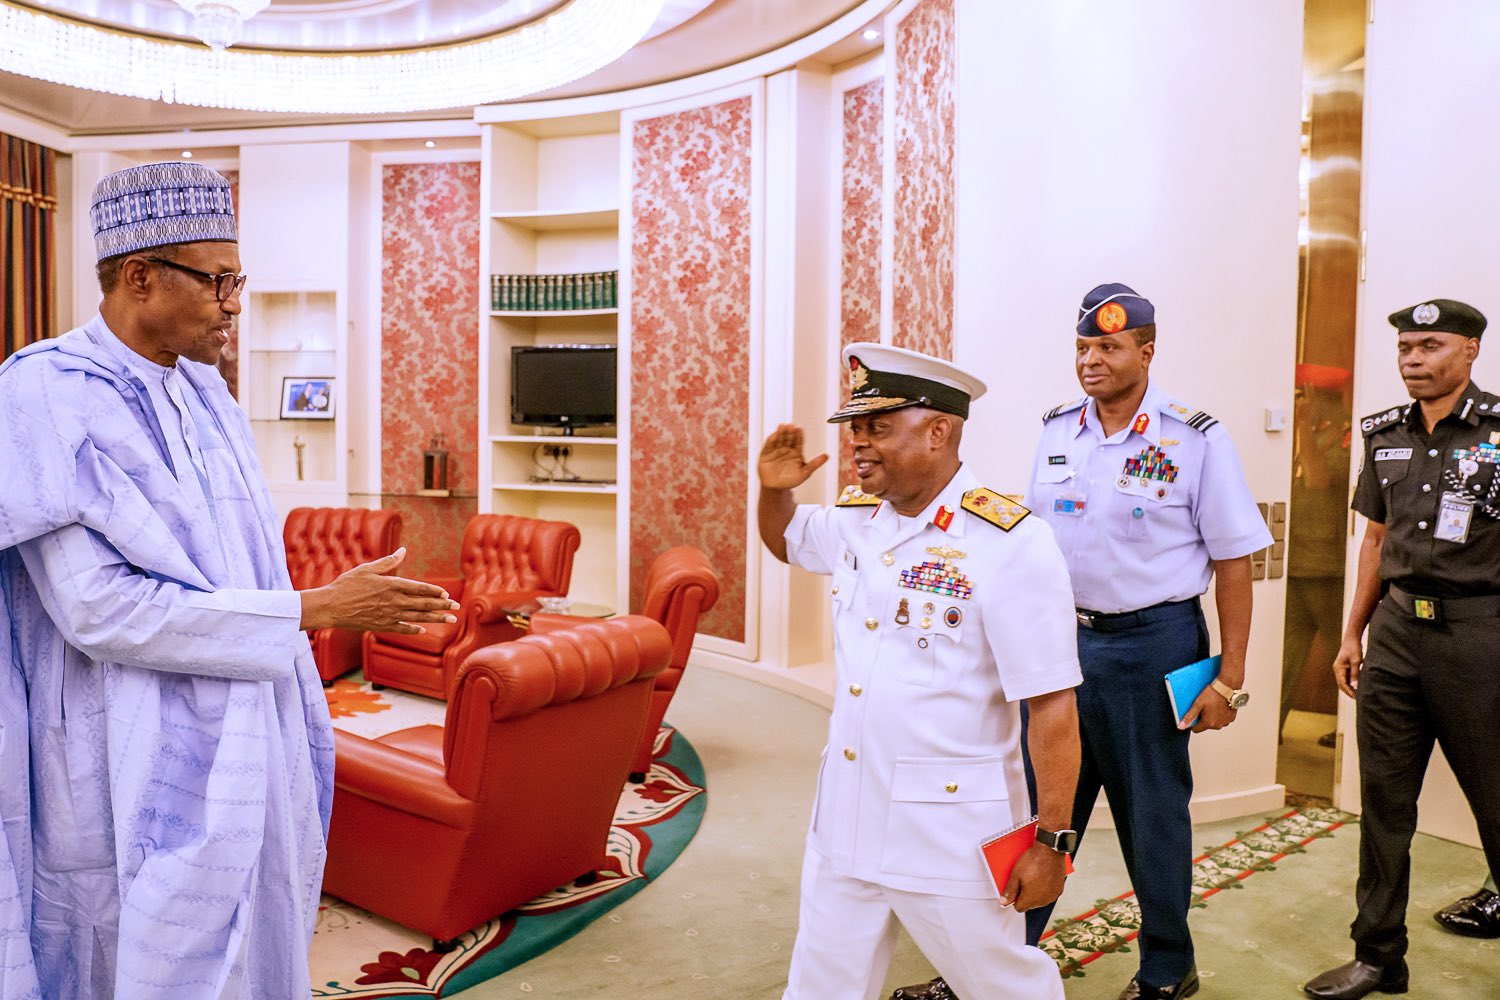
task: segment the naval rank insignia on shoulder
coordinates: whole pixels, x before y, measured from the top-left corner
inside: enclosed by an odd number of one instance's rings
[[[878,506],[881,502],[879,498],[865,493],[856,485],[851,484],[845,487],[836,502],[837,507],[859,507]]]
[[[1060,415],[1080,409],[1087,403],[1088,397],[1085,396],[1054,407],[1043,414],[1042,419],[1044,423]]]
[[[981,487],[969,491],[964,494],[961,505],[963,509],[976,515],[987,522],[1007,532],[1012,529],[1030,514],[1029,509],[1009,498],[986,488]]]
[[[1397,406],[1373,415],[1367,416],[1360,421],[1360,427],[1362,432],[1367,435],[1386,428],[1399,422],[1406,416],[1410,406]]]

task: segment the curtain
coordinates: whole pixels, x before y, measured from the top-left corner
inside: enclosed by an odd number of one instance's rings
[[[55,152],[45,147],[0,133],[0,321],[3,325],[3,357],[27,345],[56,334],[56,261],[55,230],[57,210]]]

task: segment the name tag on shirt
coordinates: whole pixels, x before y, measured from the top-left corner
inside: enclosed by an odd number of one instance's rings
[[[1404,448],[1385,448],[1377,449],[1374,454],[1375,461],[1400,460],[1408,460],[1412,457],[1413,449],[1409,447]]]
[[[1053,513],[1061,516],[1082,517],[1086,511],[1086,495],[1073,492],[1059,492],[1053,498]]]
[[[1066,455],[1053,455],[1048,457],[1048,462],[1049,466],[1066,465]]]

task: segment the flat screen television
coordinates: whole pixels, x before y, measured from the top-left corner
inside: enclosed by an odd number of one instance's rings
[[[514,425],[563,427],[568,434],[573,428],[616,424],[617,402],[617,349],[615,345],[553,345],[549,346],[513,346],[511,358],[511,421]]]

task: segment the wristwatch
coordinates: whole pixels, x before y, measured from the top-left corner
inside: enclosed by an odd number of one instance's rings
[[[1215,691],[1225,698],[1231,709],[1238,710],[1248,703],[1250,695],[1246,689],[1233,689],[1216,678],[1209,683]]]
[[[1071,854],[1076,851],[1078,842],[1078,835],[1076,831],[1069,829],[1057,831],[1050,831],[1038,826],[1036,830],[1035,839],[1037,843],[1055,852],[1063,854]]]

